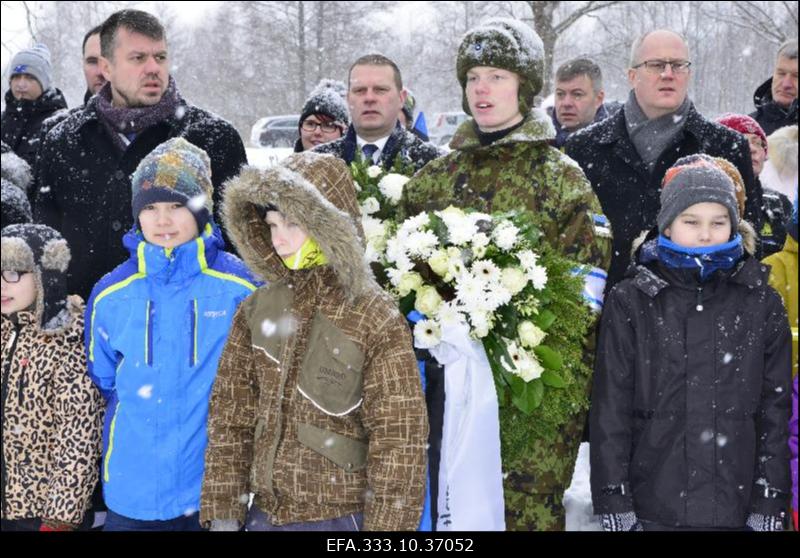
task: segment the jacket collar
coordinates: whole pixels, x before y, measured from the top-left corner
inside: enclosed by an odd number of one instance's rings
[[[180,281],[198,274],[212,266],[220,250],[224,248],[224,242],[219,229],[215,224],[209,223],[202,235],[189,242],[174,248],[168,249],[146,242],[141,232],[134,227],[123,237],[123,243],[130,253],[130,259],[136,263],[139,272],[158,281],[163,283]]]
[[[556,138],[556,133],[551,119],[543,110],[536,108],[527,115],[525,123],[519,128],[507,136],[485,147],[489,148],[502,145],[511,145],[516,143],[549,142]],[[449,145],[451,149],[464,151],[478,149],[482,147],[475,129],[474,120],[470,118],[461,124],[456,131]]]

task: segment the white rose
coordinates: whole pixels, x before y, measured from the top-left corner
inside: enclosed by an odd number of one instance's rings
[[[489,333],[491,325],[488,314],[481,312],[474,312],[469,315],[470,322],[472,326],[472,332],[475,337],[480,338],[486,337]]]
[[[422,285],[423,281],[421,276],[415,272],[402,274],[398,285],[398,289],[400,296],[405,297],[412,291],[418,290]]]
[[[433,286],[423,286],[417,289],[417,294],[415,304],[415,309],[426,316],[433,316],[441,305],[443,301],[439,294]]]
[[[361,206],[361,211],[363,215],[372,215],[380,210],[380,205],[377,199],[372,197],[365,199]]]
[[[518,325],[518,335],[523,346],[530,348],[534,348],[540,344],[546,335],[546,333],[530,321],[524,321]]]
[[[484,248],[488,246],[490,242],[489,237],[484,233],[476,233],[472,238],[472,244],[473,248]]]
[[[504,288],[511,292],[512,295],[515,295],[523,290],[527,284],[528,280],[526,275],[523,270],[517,267],[511,267],[507,268],[504,268],[501,273],[501,283]]]
[[[436,212],[436,215],[443,219],[448,218],[465,218],[466,216],[464,211],[452,205],[443,210]]]
[[[375,165],[371,165],[366,171],[367,175],[371,178],[376,178],[382,174],[383,173],[383,169],[379,166]]]
[[[437,250],[427,261],[433,272],[442,277],[443,277],[448,273],[449,267],[449,261],[450,259],[447,253],[443,250]]]
[[[544,370],[543,368],[534,355],[532,355],[522,350],[521,354],[522,358],[518,366],[517,374],[526,382],[529,382],[540,377]]]

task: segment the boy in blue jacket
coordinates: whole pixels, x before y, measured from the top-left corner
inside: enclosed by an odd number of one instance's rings
[[[90,375],[107,400],[101,476],[108,513],[104,530],[201,530],[198,518],[207,439],[206,426],[209,398],[222,351],[237,305],[258,287],[242,261],[225,251],[220,230],[212,220],[212,187],[208,154],[180,137],[161,144],[139,164],[132,180],[132,202],[135,227],[122,239],[132,257],[94,285],[87,309],[85,337]]]

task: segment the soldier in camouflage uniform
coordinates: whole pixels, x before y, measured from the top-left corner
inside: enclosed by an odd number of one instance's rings
[[[461,124],[450,144],[453,152],[428,164],[406,185],[400,209],[400,219],[426,211],[443,209],[450,205],[487,212],[526,209],[532,212],[551,246],[573,260],[607,270],[610,258],[609,243],[594,229],[593,216],[600,213],[599,203],[581,169],[570,159],[548,144],[556,135],[549,118],[541,110],[531,110],[535,95],[541,90],[543,71],[543,51],[539,37],[523,23],[506,19],[493,19],[470,31],[460,45],[457,61],[458,78],[464,90],[463,109],[475,118]],[[568,421],[539,438],[532,454],[510,461],[503,455],[506,526],[508,530],[564,530],[563,494],[571,479],[587,411],[591,375],[579,378],[582,401]],[[516,100],[519,110],[507,111],[514,98],[502,95],[509,79],[518,83]],[[585,361],[590,365],[593,341],[593,334],[587,341]],[[504,412],[512,412],[501,406],[501,425]],[[431,416],[432,433],[435,419]]]

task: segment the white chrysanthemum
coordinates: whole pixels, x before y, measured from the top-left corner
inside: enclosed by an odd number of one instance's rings
[[[480,212],[474,212],[467,215],[475,225],[480,221],[485,221],[491,223],[493,222],[493,218],[488,214]]]
[[[487,312],[493,313],[499,308],[507,304],[511,301],[512,296],[511,292],[507,290],[498,284],[490,284],[490,287],[486,293],[483,306]]]
[[[484,312],[471,312],[469,315],[469,320],[472,327],[472,334],[478,338],[483,338],[487,336],[491,327],[491,323],[489,315]]]
[[[421,213],[413,217],[406,219],[400,226],[397,233],[398,237],[406,237],[413,232],[421,229],[429,224],[430,218],[427,213]]]
[[[429,349],[438,345],[441,341],[441,328],[434,320],[420,320],[414,327],[414,335],[415,347],[425,349]]]
[[[440,306],[436,313],[436,321],[444,326],[453,325],[459,323],[466,323],[466,317],[460,310],[453,300],[448,302],[443,302]]]
[[[409,180],[409,178],[399,174],[391,173],[384,176],[380,181],[378,185],[379,189],[384,196],[393,203],[398,203],[402,196],[404,186]]]
[[[431,231],[417,231],[409,235],[405,243],[405,248],[411,257],[417,257],[425,259],[429,258],[433,253],[439,244],[439,238]]]
[[[537,265],[538,259],[538,255],[530,250],[524,250],[516,254],[516,255],[523,269],[527,272],[531,271]]]
[[[532,284],[535,289],[539,290],[543,289],[546,285],[548,279],[546,269],[543,267],[536,265],[528,272],[528,277]]]
[[[460,210],[451,207],[446,210],[437,212],[436,215],[441,218],[447,228],[449,242],[456,246],[461,246],[471,241],[473,236],[477,233],[477,229],[471,220]]]
[[[512,360],[510,364],[505,358],[501,358],[501,365],[508,371],[520,377],[525,381],[528,382],[541,376],[543,369],[535,356],[517,346],[516,343],[510,342],[507,347],[507,351]]]
[[[478,248],[484,248],[488,246],[490,242],[489,237],[484,233],[478,233],[473,236],[471,240],[473,249]]]
[[[495,263],[490,260],[479,260],[474,262],[471,267],[471,273],[477,278],[483,281],[485,284],[499,282],[501,278],[501,271]]]
[[[373,197],[368,197],[361,205],[361,211],[362,215],[372,215],[380,210],[380,205],[377,199]]]
[[[505,221],[501,223],[493,230],[492,235],[496,245],[502,250],[506,251],[510,251],[517,242],[518,238],[519,229],[510,222]]]
[[[373,166],[368,167],[366,171],[367,175],[371,178],[376,178],[382,174],[383,173],[383,169],[379,166],[375,165],[371,165]]]
[[[398,287],[403,276],[406,272],[400,270],[395,268],[390,267],[385,270],[390,282],[394,287]]]
[[[386,252],[385,252],[387,261],[393,264],[401,274],[411,270],[413,267],[413,263],[407,254],[404,247],[399,238],[396,236],[389,239],[386,244]]]
[[[456,297],[467,310],[468,312],[481,307],[485,294],[484,290],[485,282],[467,273],[463,273],[456,285]]]
[[[524,321],[519,324],[517,332],[521,342],[526,347],[533,348],[539,345],[543,340],[547,334],[533,323],[529,321]]]
[[[528,283],[528,279],[526,273],[521,269],[517,267],[510,267],[502,270],[501,284],[513,295],[515,295],[522,291]]]

